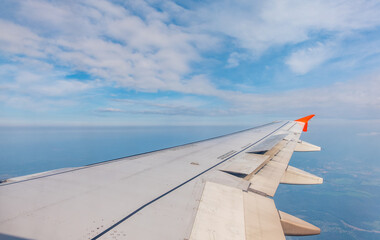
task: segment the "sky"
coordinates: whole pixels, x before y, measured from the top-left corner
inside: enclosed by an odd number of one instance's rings
[[[135,0],[131,1],[81,0],[54,1],[42,0],[1,0],[0,5],[0,126],[45,125],[226,125],[271,121],[278,119],[292,119],[312,114],[325,121],[356,121],[373,124],[380,124],[380,1],[325,0],[307,1],[298,0],[264,1],[177,1]]]

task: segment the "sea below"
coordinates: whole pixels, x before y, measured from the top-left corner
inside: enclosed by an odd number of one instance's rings
[[[322,152],[294,153],[289,164],[324,178],[324,184],[308,186],[280,185],[274,198],[278,209],[301,218],[321,228],[321,235],[306,237],[287,237],[287,239],[380,239],[380,127],[360,122],[331,123],[312,121],[309,127],[309,132],[302,134],[301,139],[322,147]],[[179,145],[226,134],[245,129],[252,126],[134,126],[132,127],[0,127],[0,180],[60,168],[80,166]]]

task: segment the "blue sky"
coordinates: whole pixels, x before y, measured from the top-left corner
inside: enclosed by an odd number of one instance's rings
[[[96,1],[55,1],[39,0],[13,1],[2,0],[0,7],[0,125],[185,125],[246,124],[299,117],[313,113],[327,121],[335,120],[360,121],[378,124],[380,119],[380,3],[376,1],[225,1]]]

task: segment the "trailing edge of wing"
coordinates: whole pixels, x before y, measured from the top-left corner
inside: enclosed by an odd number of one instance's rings
[[[197,240],[212,239],[227,240],[231,239],[240,240],[251,240],[255,239],[268,240],[285,240],[284,233],[281,224],[279,215],[273,200],[251,192],[246,192],[239,189],[233,188],[223,185],[210,182],[206,182],[191,234],[190,240]]]
[[[281,222],[282,227],[285,235],[290,236],[302,236],[315,235],[320,234],[320,229],[317,227],[301,219],[281,211],[278,211],[280,216]]]
[[[206,182],[191,233],[190,240],[197,240],[212,239],[227,240],[231,239],[240,240],[285,240],[285,235],[302,236],[319,234],[321,229],[303,220],[281,211],[278,211],[273,200],[255,193],[243,191],[243,190],[212,182]]]
[[[287,184],[305,185],[314,184],[322,184],[324,179],[314,175],[307,172],[291,166],[288,166],[288,167],[281,179],[280,183]]]
[[[321,149],[321,147],[317,146],[307,142],[303,141],[298,141],[296,147],[294,151],[299,152],[305,152],[316,151],[320,151]]]

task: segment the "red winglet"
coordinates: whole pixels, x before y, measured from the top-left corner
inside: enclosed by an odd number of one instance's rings
[[[301,122],[305,124],[303,130],[305,132],[307,132],[308,122],[308,121],[316,115],[313,114],[308,116],[295,120],[297,122]]]

